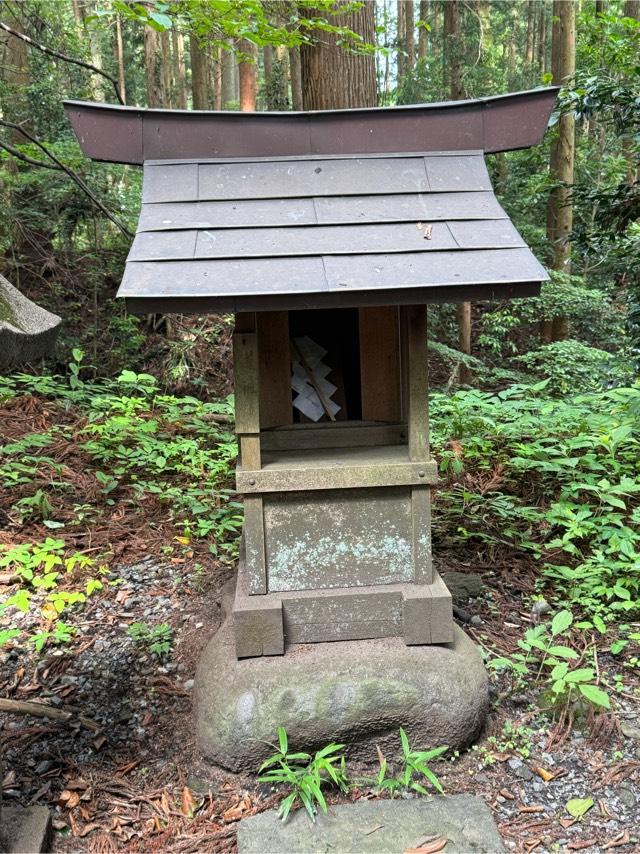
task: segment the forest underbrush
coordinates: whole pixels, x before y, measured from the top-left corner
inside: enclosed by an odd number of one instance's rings
[[[12,701],[43,704],[55,717],[5,715],[5,798],[49,804],[55,812],[56,850],[232,850],[237,819],[276,804],[285,794],[257,782],[253,774],[235,776],[205,767],[197,756],[190,700],[198,655],[221,621],[221,588],[233,574],[243,510],[232,489],[235,455],[231,398],[212,403],[163,393],[153,376],[125,371],[115,380],[85,381],[79,352],[65,377],[17,375],[0,381],[0,542],[2,695]],[[470,751],[439,759],[434,766],[446,792],[474,790],[491,805],[504,838],[518,851],[634,849],[640,809],[634,790],[640,775],[638,602],[640,579],[638,433],[640,393],[638,386],[553,398],[544,382],[489,391],[433,392],[430,404],[434,451],[442,477],[434,501],[434,548],[439,570],[479,574],[483,591],[477,599],[457,602],[466,629],[482,649],[491,677],[493,707],[485,734]],[[374,787],[356,785],[347,793],[327,792],[328,801],[378,796]],[[584,812],[575,817],[566,805],[578,799]]]

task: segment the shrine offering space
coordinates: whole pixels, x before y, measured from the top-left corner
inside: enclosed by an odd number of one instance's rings
[[[558,90],[547,89],[488,99],[418,107],[289,114],[187,113],[71,103],[66,107],[85,152],[96,158],[144,165],[143,201],[139,224],[119,293],[136,312],[234,312],[235,419],[239,445],[236,488],[244,496],[245,522],[241,558],[227,622],[211,642],[198,668],[196,709],[202,751],[230,769],[259,764],[278,725],[309,749],[339,738],[352,745],[404,728],[432,744],[462,747],[477,735],[487,710],[487,679],[477,647],[454,625],[450,595],[432,562],[431,491],[437,483],[437,462],[430,454],[428,411],[427,303],[534,296],[547,276],[495,198],[483,155],[533,145],[542,138]]]

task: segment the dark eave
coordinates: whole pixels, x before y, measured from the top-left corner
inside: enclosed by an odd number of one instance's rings
[[[549,87],[487,98],[397,107],[305,112],[257,112],[157,110],[66,100],[65,108],[84,153],[95,160],[139,165],[150,160],[274,157],[324,155],[382,154],[396,152],[462,151],[475,150],[493,153],[529,147],[542,141],[559,87]]]

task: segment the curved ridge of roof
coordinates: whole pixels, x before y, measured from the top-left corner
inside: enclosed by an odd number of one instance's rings
[[[64,106],[84,153],[96,160],[142,165],[146,160],[224,157],[274,157],[279,156],[380,154],[394,152],[481,150],[490,153],[526,148],[541,141],[557,97],[558,87],[550,87],[476,99],[390,107],[298,112],[275,112],[193,111],[140,108],[79,101],[65,101]]]

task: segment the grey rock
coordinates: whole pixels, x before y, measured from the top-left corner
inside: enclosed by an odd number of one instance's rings
[[[297,749],[315,750],[332,741],[344,742],[351,756],[373,758],[375,742],[393,751],[398,751],[398,727],[404,726],[412,743],[422,749],[446,744],[454,750],[470,744],[479,733],[488,711],[488,681],[479,650],[460,628],[455,628],[453,644],[407,647],[400,638],[339,642],[289,646],[284,656],[237,660],[230,621],[226,622],[208,645],[200,661],[195,682],[195,705],[199,743],[203,753],[217,764],[234,771],[256,769],[269,753],[279,725],[287,729],[290,744]]]
[[[27,852],[31,854],[50,850],[51,832],[50,814],[45,806],[37,806],[2,808],[2,825],[0,829],[0,851],[10,854],[23,854]]]
[[[515,776],[525,781],[529,781],[533,779],[534,775],[532,771],[527,766],[523,764],[522,766],[515,770]]]
[[[623,735],[627,738],[635,740],[640,740],[640,726],[636,725],[628,721],[623,720],[620,725],[621,731]]]
[[[194,687],[194,683],[195,685],[194,679],[188,679],[190,680],[186,680],[183,684],[184,689],[187,690],[192,690]]]
[[[495,854],[505,850],[489,809],[480,798],[465,794],[445,797],[364,801],[331,807],[327,815],[319,815],[315,823],[311,822],[304,810],[297,810],[284,824],[272,810],[241,820],[238,830],[238,854],[263,854],[267,852],[295,852],[299,854],[318,854],[333,851],[343,854],[385,854],[417,847],[427,839],[440,836],[449,839],[445,851],[449,854],[473,852]]]
[[[448,572],[444,571],[441,575],[452,596],[455,601],[465,601],[471,598],[478,598],[485,592],[485,586],[481,577],[476,573]]]
[[[62,319],[40,307],[24,296],[0,274],[0,372],[23,363],[37,360],[53,351]]]
[[[627,809],[633,809],[636,804],[636,796],[631,786],[623,783],[618,787],[617,794],[620,801]]]

